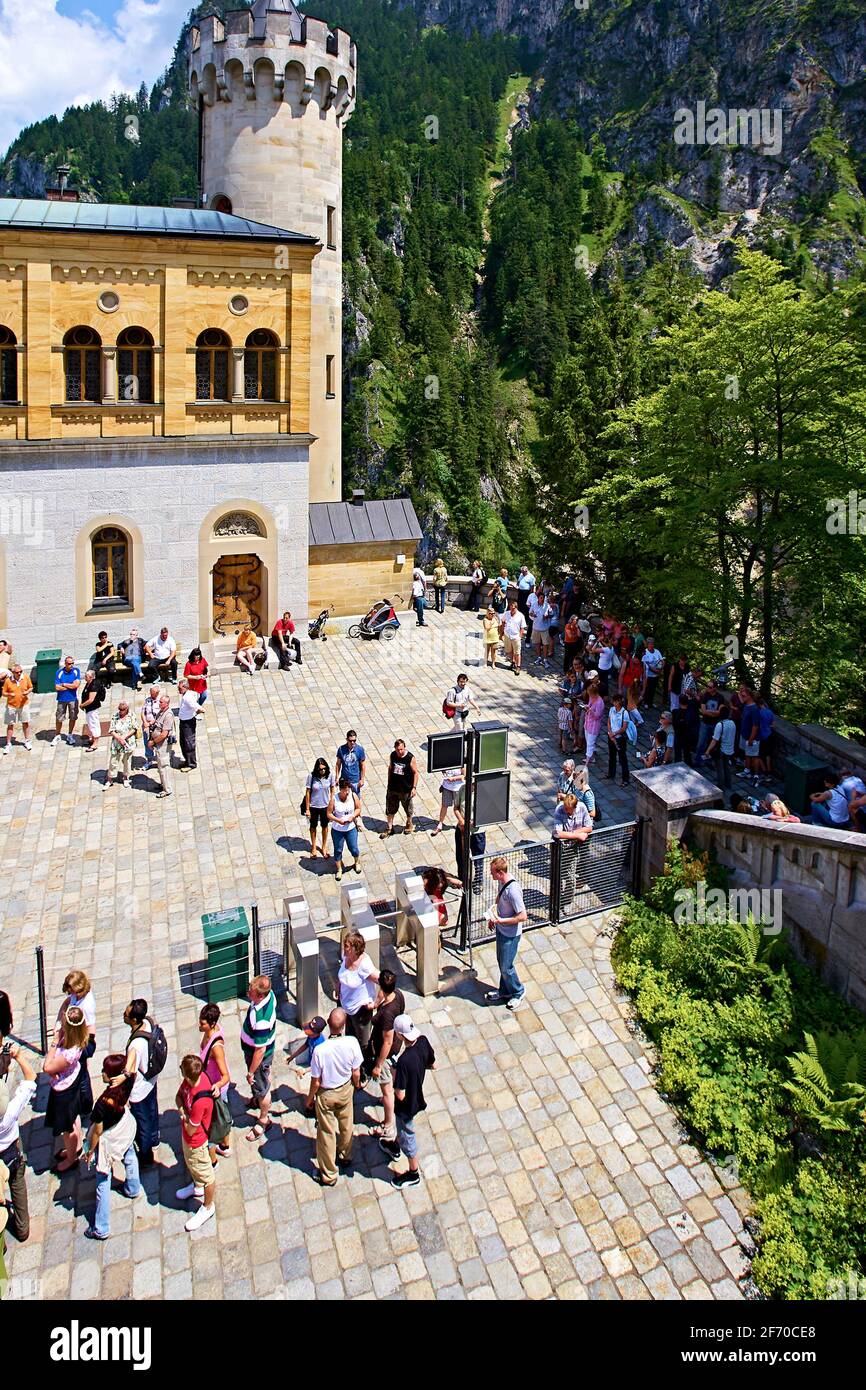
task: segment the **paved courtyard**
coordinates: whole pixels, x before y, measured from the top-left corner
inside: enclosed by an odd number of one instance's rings
[[[146,997],[165,1028],[173,1052],[160,1085],[163,1138],[158,1167],[144,1176],[146,1201],[112,1197],[112,1234],[102,1245],[83,1239],[93,1179],[50,1173],[43,1086],[25,1129],[33,1234],[26,1246],[8,1240],[12,1298],[740,1298],[738,1280],[746,1269],[745,1194],[683,1141],[676,1117],[654,1089],[646,1047],[628,1026],[628,1006],[614,991],[607,924],[602,915],[527,934],[519,955],[529,1006],[517,1015],[482,1007],[483,991],[497,980],[492,947],[475,951],[476,979],[462,961],[444,954],[440,995],[420,1000],[415,992],[411,956],[383,946],[382,960],[395,965],[412,1015],[431,1039],[438,1062],[428,1082],[428,1111],[418,1122],[424,1184],[400,1193],[370,1128],[381,1116],[376,1085],[357,1097],[354,1169],[332,1192],[314,1183],[314,1122],[301,1109],[307,1079],[281,1059],[279,1048],[298,1039],[291,996],[283,1007],[275,1067],[275,1124],[264,1141],[246,1143],[249,1120],[235,1099],[233,1154],[219,1168],[216,1221],[192,1237],[180,1206],[179,1124],[173,1111],[177,1057],[196,1047],[199,999],[187,992],[190,968],[203,960],[201,913],[257,902],[263,918],[280,916],[286,892],[300,886],[321,931],[339,917],[339,896],[330,865],[310,860],[298,808],[305,777],[318,754],[332,760],[347,728],[356,727],[368,754],[364,880],[372,900],[393,898],[394,871],[438,862],[453,871],[453,832],[433,839],[439,778],[427,777],[424,736],[446,727],[440,703],[459,670],[468,669],[484,717],[511,724],[512,822],[488,835],[488,850],[548,836],[558,758],[555,675],[479,668],[481,642],[472,616],[456,612],[429,616],[430,631],[415,630],[410,618],[391,645],[334,638],[304,647],[305,665],[286,674],[216,676],[200,733],[198,772],[174,774],[175,797],[157,800],[155,775],[135,771],[132,790],[103,788],[107,750],[51,749],[53,699],[37,698],[36,742],[1,759],[0,852],[6,888],[0,959],[0,982],[15,1002],[19,1035],[37,1042],[34,946],[43,944],[52,1013],[67,969],[87,970],[98,1004],[98,1055],[124,1046],[123,1007],[134,994]],[[421,766],[419,833],[380,841],[387,757],[397,735],[405,737]],[[605,826],[633,816],[633,794],[599,781]],[[224,1005],[233,1075],[244,1079],[236,1037],[242,1006]]]

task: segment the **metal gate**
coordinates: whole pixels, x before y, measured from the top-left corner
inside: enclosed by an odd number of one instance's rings
[[[288,918],[279,918],[264,922],[260,922],[257,904],[253,904],[251,911],[252,921],[251,926],[253,961],[253,975],[266,975],[278,991],[282,992],[289,978],[290,962],[290,923]]]
[[[500,857],[507,861],[509,878],[516,880],[522,890],[528,915],[526,930],[572,920],[618,905],[639,879],[640,821],[634,821],[597,829],[585,842],[555,840],[529,843],[500,853],[491,853],[473,860],[469,940],[463,944],[474,946],[496,938],[487,918],[495,906],[498,886],[490,874],[490,861]]]

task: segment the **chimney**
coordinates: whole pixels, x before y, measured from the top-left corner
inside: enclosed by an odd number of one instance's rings
[[[364,506],[365,500],[365,493],[364,489],[353,489],[352,494],[352,505],[358,507]]]

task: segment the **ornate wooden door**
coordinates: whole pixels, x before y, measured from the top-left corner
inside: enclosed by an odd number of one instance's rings
[[[232,555],[222,557],[215,566],[213,572],[213,630],[219,636],[236,635],[246,623],[257,634],[262,630],[261,600],[262,596],[262,563],[257,555]]]

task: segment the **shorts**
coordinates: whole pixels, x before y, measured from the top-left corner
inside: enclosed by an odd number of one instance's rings
[[[396,792],[386,791],[385,812],[387,816],[395,816],[401,808],[404,812],[408,820],[412,820],[414,809],[414,799],[411,792]]]
[[[315,831],[317,828],[321,828],[323,832],[327,831],[328,827],[327,808],[322,808],[310,807],[310,822],[311,830]]]
[[[184,1138],[182,1144],[184,1161],[194,1184],[207,1187],[215,1181],[216,1175],[210,1156],[207,1143],[194,1148],[190,1147]]]
[[[29,701],[27,701],[20,707],[13,707],[7,703],[6,710],[5,722],[7,726],[17,723],[30,723],[30,712]]]
[[[261,1100],[269,1092],[271,1083],[271,1070],[273,1058],[273,1052],[270,1057],[265,1057],[253,1075],[253,1080],[251,1084],[251,1093],[254,1099]],[[255,1050],[242,1043],[242,1049],[246,1066],[248,1071]]]
[[[381,1087],[393,1084],[394,1074],[394,1069],[397,1059],[395,1058],[393,1064],[389,1057],[382,1064],[378,1080]]]
[[[98,711],[87,711],[85,715],[86,724],[89,731],[94,738],[99,738],[101,735],[101,719]]]
[[[451,808],[455,805],[456,791],[448,789],[443,786],[440,788],[442,800],[442,806],[446,809]]]
[[[538,626],[533,626],[532,636],[531,640],[533,646],[539,646],[548,641],[548,629],[539,629]]]
[[[64,719],[68,718],[71,724],[77,720],[79,713],[79,704],[77,700],[69,702],[58,702],[56,706],[55,720],[59,723],[63,723]]]
[[[520,656],[522,649],[522,642],[520,638],[510,637],[507,633],[504,637],[504,649],[506,657]]]
[[[760,740],[755,740],[749,743],[742,736],[739,743],[742,751],[746,757],[758,757],[760,752]]]

